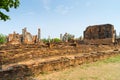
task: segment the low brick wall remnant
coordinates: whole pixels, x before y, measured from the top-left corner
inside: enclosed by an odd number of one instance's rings
[[[74,56],[74,58],[61,57],[60,59],[49,61],[37,63],[37,61],[35,64],[25,65],[16,65],[11,67],[7,70],[0,71],[0,80],[24,80],[23,78],[27,77],[25,76],[30,76],[36,74],[40,74],[51,71],[61,70],[71,67],[79,65],[86,63],[94,62],[96,61],[105,59],[110,57],[119,55],[120,53],[120,51],[113,51],[109,52],[99,52],[87,54],[84,54],[80,56]]]

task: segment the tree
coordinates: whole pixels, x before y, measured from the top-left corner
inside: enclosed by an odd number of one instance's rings
[[[2,12],[1,11],[1,10],[5,10],[7,12],[11,11],[10,10],[10,8],[17,8],[18,7],[20,3],[19,0],[0,0],[0,20],[4,20],[5,21],[9,19],[10,19],[10,17]]]
[[[63,37],[63,41],[67,42],[68,41],[73,40],[75,36],[71,34],[67,33],[65,33]]]

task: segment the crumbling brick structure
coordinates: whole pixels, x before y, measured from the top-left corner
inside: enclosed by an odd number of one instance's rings
[[[9,34],[7,40],[8,43],[13,44],[20,44],[21,40],[21,35],[15,32],[12,33],[14,34]]]
[[[25,28],[23,29],[22,30],[22,34],[19,34],[15,32],[13,34],[9,34],[7,38],[7,42],[10,44],[32,44],[40,42],[40,29],[38,29],[38,35],[32,35],[31,33],[27,32],[27,29]]]
[[[114,29],[114,26],[110,24],[104,24],[102,25],[98,25],[88,26],[84,32],[84,41],[85,43],[94,44],[107,44],[114,43],[115,42],[115,38],[116,32]]]

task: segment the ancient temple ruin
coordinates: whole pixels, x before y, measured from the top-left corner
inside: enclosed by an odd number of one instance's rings
[[[88,26],[84,32],[84,41],[85,43],[94,44],[107,44],[114,43],[115,42],[115,38],[116,32],[114,29],[114,26],[110,24],[104,24],[102,25],[98,25]]]
[[[22,34],[21,34],[14,32],[12,33],[14,34],[9,34],[7,38],[7,42],[10,44],[33,44],[41,42],[40,41],[40,29],[38,29],[38,34],[36,35],[32,35],[30,32],[29,33],[25,27],[23,30],[22,28]]]

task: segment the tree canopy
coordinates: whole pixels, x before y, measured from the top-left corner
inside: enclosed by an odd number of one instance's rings
[[[4,20],[5,21],[9,19],[10,19],[10,17],[2,12],[1,10],[5,10],[7,12],[11,11],[10,10],[10,8],[17,8],[18,7],[20,3],[19,0],[0,0],[0,20]]]

